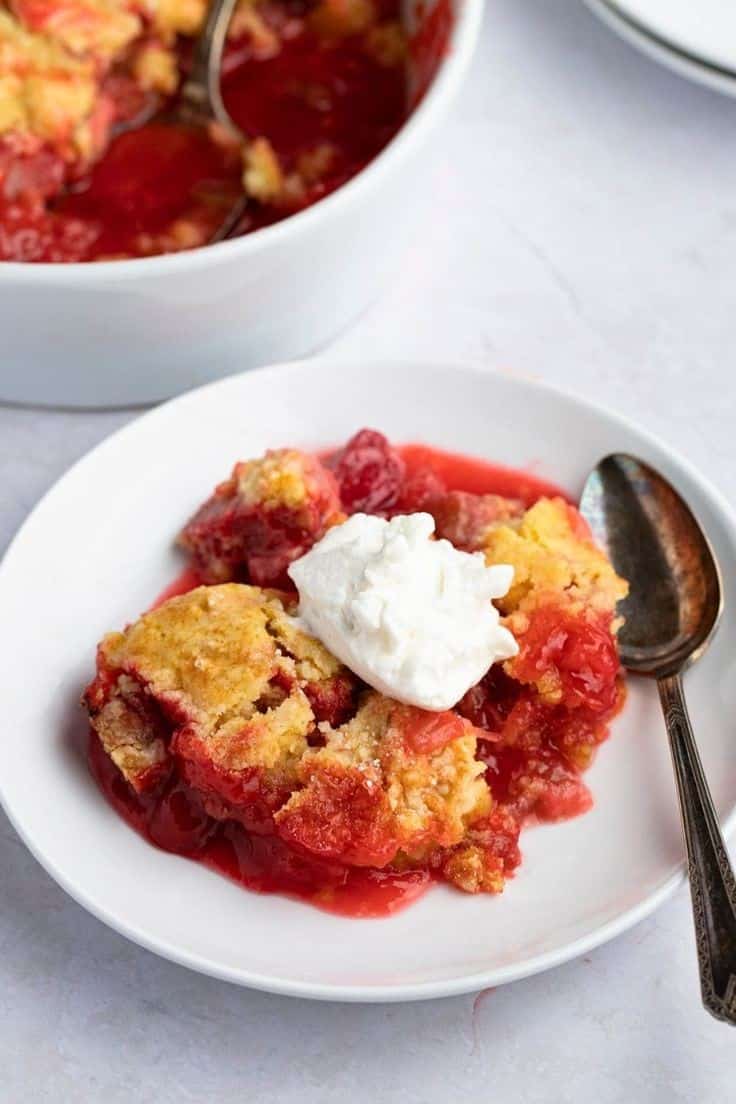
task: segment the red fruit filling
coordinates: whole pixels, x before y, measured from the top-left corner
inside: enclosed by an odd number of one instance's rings
[[[438,714],[406,709],[399,742],[413,767],[467,737],[467,719],[477,730],[476,752],[492,799],[457,844],[445,847],[436,835],[409,855],[397,851],[390,793],[375,782],[378,759],[343,767],[339,755],[332,766],[310,773],[307,759],[291,796],[311,790],[307,803],[289,802],[291,781],[216,767],[204,746],[198,755],[196,734],[143,696],[129,692],[125,702],[166,746],[166,757],[135,790],[124,781],[93,733],[90,748],[91,768],[108,798],[125,818],[159,846],[198,859],[257,891],[287,893],[336,912],[360,916],[387,915],[420,896],[432,878],[442,878],[470,892],[498,892],[520,863],[519,834],[528,819],[554,822],[589,810],[593,799],[581,776],[625,699],[611,612],[596,612],[583,600],[564,591],[523,609],[514,622],[521,651],[511,662],[494,668],[450,711]],[[436,519],[437,533],[464,549],[483,548],[484,534],[497,525],[517,526],[526,509],[540,498],[561,496],[559,490],[533,476],[420,446],[394,447],[376,430],[360,430],[341,451],[318,458],[287,450],[298,484],[282,479],[284,451],[238,466],[185,528],[181,542],[191,555],[192,566],[162,597],[162,601],[201,583],[230,579],[284,585],[288,566],[346,514],[362,511],[383,516],[428,509]],[[316,722],[307,739],[308,752],[321,753],[329,733],[355,717],[363,690],[353,677],[341,674],[302,685]],[[110,696],[111,680],[102,667],[87,696],[93,709]],[[273,702],[295,690],[292,677],[280,670],[270,682]],[[569,526],[575,540],[590,539],[576,510],[569,508]]]
[[[396,504],[403,484],[405,468],[402,458],[383,435],[373,430],[365,429],[357,433],[333,461],[342,507],[349,513],[366,513],[379,514],[387,512]]]

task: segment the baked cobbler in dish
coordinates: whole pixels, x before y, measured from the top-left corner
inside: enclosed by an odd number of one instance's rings
[[[342,450],[316,455],[285,447],[240,464],[184,527],[178,542],[191,563],[178,588],[126,630],[106,636],[98,648],[97,675],[84,695],[91,722],[90,762],[101,788],[120,813],[154,843],[195,858],[257,890],[284,892],[346,915],[383,915],[412,900],[436,879],[470,893],[499,893],[521,862],[519,838],[525,823],[571,817],[587,810],[593,801],[582,776],[624,701],[624,684],[616,646],[617,604],[628,592],[567,496],[532,476],[420,446],[393,447],[380,433],[363,429]],[[342,526],[359,536],[364,515],[385,519],[389,581],[407,552],[401,518],[418,513],[432,518],[436,538],[463,552],[456,565],[507,565],[505,593],[494,601],[503,631],[512,644],[449,710],[426,709],[380,692],[363,681],[310,631],[291,580],[290,567],[322,546],[343,547],[329,535]],[[380,596],[366,588],[354,592],[370,617]],[[390,637],[391,600],[379,613]],[[376,580],[380,575],[373,561],[365,577]]]
[[[207,8],[206,0],[0,0],[0,260],[66,262],[137,257],[189,249],[206,243],[243,190],[249,201],[238,234],[268,225],[319,200],[359,172],[396,134],[416,96],[407,79],[407,56],[414,50],[414,70],[428,78],[443,53],[452,17],[437,22],[448,0],[429,19],[443,31],[428,55],[421,35],[412,46],[401,25],[399,0],[239,0],[229,28],[221,88],[225,105],[244,137],[242,144],[213,124],[210,131],[165,123],[164,116],[189,68],[193,37],[200,31]]]

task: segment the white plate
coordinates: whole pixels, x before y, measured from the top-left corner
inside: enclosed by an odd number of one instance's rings
[[[610,0],[610,4],[652,36],[675,49],[712,65],[736,72],[736,6],[731,0],[644,0]]]
[[[86,727],[76,700],[93,670],[95,643],[104,632],[138,615],[180,567],[170,542],[181,523],[237,459],[283,443],[313,446],[339,442],[364,423],[381,428],[396,440],[419,440],[516,465],[530,465],[576,494],[590,465],[612,448],[633,451],[661,468],[688,497],[710,535],[723,566],[728,605],[736,604],[736,523],[724,501],[687,464],[641,430],[613,415],[541,384],[466,368],[396,364],[353,366],[310,361],[238,376],[185,395],[127,426],[77,464],[48,494],[21,529],[0,568],[3,668],[3,754],[0,758],[0,796],[18,832],[53,877],[91,912],[139,944],[189,967],[246,985],[299,996],[352,1000],[400,1000],[466,992],[528,975],[578,955],[629,927],[663,901],[683,878],[681,835],[665,736],[652,686],[632,682],[629,702],[588,776],[597,803],[590,814],[568,823],[526,830],[523,866],[502,897],[470,897],[440,886],[394,919],[344,920],[283,897],[253,895],[195,863],[154,849],[127,827],[106,804],[88,775],[82,751]],[[686,680],[690,706],[719,813],[730,825],[736,802],[736,622],[728,616],[711,651]]]
[[[589,8],[624,39],[647,55],[680,75],[727,95],[736,96],[736,7],[728,0],[701,0],[697,5],[685,0],[630,0],[584,0]]]

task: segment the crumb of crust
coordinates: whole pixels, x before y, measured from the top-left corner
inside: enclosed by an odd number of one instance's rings
[[[432,864],[442,875],[445,880],[467,893],[501,893],[507,879],[512,876],[522,859],[518,844],[520,824],[510,811],[496,804],[489,814],[472,824],[463,839],[457,846],[436,852],[432,857]]]
[[[281,39],[278,33],[267,21],[258,9],[261,5],[260,0],[239,0],[234,12],[228,31],[228,36],[231,40],[247,36],[253,56],[260,60],[264,60],[276,56],[281,50]]]
[[[176,57],[169,47],[156,40],[149,40],[142,43],[137,49],[131,61],[131,72],[138,86],[145,91],[154,91],[169,95],[175,92],[179,83],[179,74]]]
[[[278,156],[267,138],[259,137],[248,143],[243,152],[244,167],[242,180],[244,190],[248,196],[262,203],[277,203],[284,192],[284,174]]]
[[[26,30],[6,12],[0,10],[0,134],[28,133],[59,149],[66,157],[71,158],[87,140],[87,130],[95,107],[96,87],[95,67],[91,59],[74,58],[58,43],[44,35]]]
[[[367,54],[380,65],[386,68],[394,68],[405,63],[408,52],[408,45],[406,33],[401,23],[396,20],[371,26],[367,29],[364,42],[364,48]]]
[[[154,28],[159,32],[165,35],[171,41],[178,35],[191,36],[197,34],[203,24],[207,6],[206,0],[156,0],[151,7],[151,15]]]
[[[320,36],[326,38],[340,38],[363,33],[376,22],[376,11],[372,0],[320,0],[308,17],[308,25]]]
[[[613,613],[617,603],[628,594],[628,584],[618,576],[603,551],[595,544],[585,523],[577,510],[561,498],[543,498],[516,520],[511,519],[490,529],[484,541],[484,549],[487,562],[510,564],[514,567],[514,581],[507,595],[497,603],[503,614],[528,613],[552,594],[596,613]]]
[[[311,495],[319,462],[314,457],[295,449],[268,450],[263,458],[249,461],[236,465],[233,476],[238,493],[246,503],[262,505],[266,508],[286,507],[295,509],[307,502]]]
[[[207,133],[209,138],[212,143],[233,157],[235,164],[242,153],[243,143],[243,139],[236,134],[232,129],[215,120],[210,120],[207,125]]]
[[[133,254],[123,254],[123,256],[137,255],[150,255],[188,250],[206,244],[216,227],[210,220],[198,219],[190,216],[174,219],[165,230],[155,235],[141,233],[135,236],[135,248]]]
[[[442,874],[447,881],[469,894],[502,892],[505,884],[505,876],[502,863],[488,854],[483,848],[475,844],[463,844],[447,855],[441,865]]]
[[[168,230],[167,243],[163,250],[165,252],[175,252],[195,248],[205,244],[211,235],[213,228],[193,218],[182,217],[173,221]]]
[[[54,0],[54,4],[45,0],[13,0],[12,6],[14,13],[25,27],[62,47],[73,55],[94,57],[98,63],[107,65],[130,45],[142,33],[143,23],[141,16],[126,5],[105,0]]]
[[[484,766],[475,759],[476,739],[474,727],[464,722],[458,730],[461,734],[428,753],[417,753],[406,738],[406,729],[415,725],[418,711],[371,692],[366,695],[355,717],[337,729],[322,725],[326,746],[308,751],[299,766],[300,788],[274,817],[280,835],[292,844],[317,855],[359,865],[385,866],[401,852],[407,857],[423,857],[431,846],[450,846],[461,840],[467,824],[483,815],[490,808],[490,795],[483,777]],[[455,733],[457,718],[452,714]]]
[[[322,142],[308,150],[304,151],[298,158],[296,167],[299,180],[306,185],[312,185],[323,179],[330,170],[334,162],[336,154],[336,149],[334,145],[328,142]]]
[[[235,583],[215,587],[201,587],[169,601],[141,618],[123,633],[112,633],[103,639],[98,654],[98,676],[85,695],[93,729],[130,784],[139,789],[149,784],[148,767],[174,754],[186,779],[220,799],[219,809],[239,797],[244,803],[260,778],[281,791],[296,780],[295,770],[317,721],[309,699],[310,679],[329,687],[332,678],[345,681],[349,676],[319,643],[289,625],[288,650],[279,642],[288,636],[280,627],[287,619],[278,594]]]

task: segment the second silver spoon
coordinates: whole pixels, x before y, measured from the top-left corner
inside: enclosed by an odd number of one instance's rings
[[[191,71],[182,85],[175,106],[166,121],[205,128],[213,121],[230,133],[241,143],[245,137],[233,121],[224,105],[221,93],[221,70],[222,56],[228,29],[237,0],[211,0],[204,25],[196,42],[194,50]],[[243,216],[247,205],[247,198],[244,193],[235,202],[209,240],[209,244],[225,240],[233,233]]]

